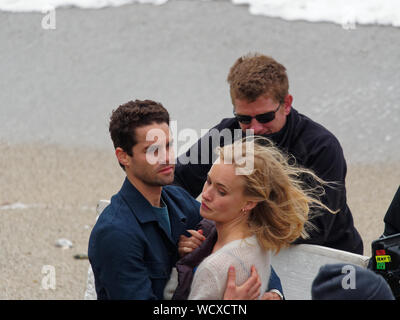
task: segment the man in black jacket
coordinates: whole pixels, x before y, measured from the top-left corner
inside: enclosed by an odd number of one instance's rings
[[[337,215],[326,211],[311,220],[318,230],[311,230],[309,239],[299,239],[294,243],[306,243],[326,246],[359,254],[363,254],[363,244],[360,236],[354,225],[352,215],[346,201],[345,179],[347,168],[342,149],[336,137],[324,127],[299,112],[292,107],[293,98],[289,93],[288,79],[285,67],[271,58],[260,54],[243,56],[237,60],[229,72],[228,79],[235,118],[225,118],[213,128],[185,153],[178,158],[175,173],[174,183],[184,187],[192,196],[196,197],[200,194],[208,172],[216,158],[214,150],[216,144],[222,145],[231,143],[249,129],[254,131],[254,135],[261,135],[269,138],[284,152],[293,157],[298,165],[311,169],[322,179],[335,184],[324,187],[326,193],[321,199],[326,206],[333,210],[338,210]]]
[[[399,186],[389,207],[385,215],[384,219],[385,227],[383,237],[388,236],[400,233],[400,186]]]

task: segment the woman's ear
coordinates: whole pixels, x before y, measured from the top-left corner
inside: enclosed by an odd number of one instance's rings
[[[255,208],[257,205],[259,201],[252,200],[248,200],[246,203],[246,204],[243,209],[243,210],[248,212]]]

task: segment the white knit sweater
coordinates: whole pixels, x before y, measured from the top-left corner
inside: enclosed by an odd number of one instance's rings
[[[262,249],[257,240],[255,235],[247,238],[230,242],[203,260],[195,272],[188,300],[222,300],[225,291],[229,266],[234,265],[236,272],[236,285],[241,285],[248,279],[251,274],[251,265],[255,266],[262,282],[260,290],[260,296],[267,290],[270,274],[270,251],[266,251]]]

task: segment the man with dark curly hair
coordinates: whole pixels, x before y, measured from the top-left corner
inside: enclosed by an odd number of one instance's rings
[[[336,182],[331,186],[325,187],[325,194],[321,199],[326,206],[339,213],[333,214],[326,211],[313,218],[312,222],[316,229],[310,233],[310,239],[297,239],[294,243],[306,243],[326,246],[359,254],[363,254],[363,245],[361,237],[354,226],[352,214],[347,204],[346,197],[345,179],[347,170],[346,163],[340,143],[334,135],[321,125],[315,122],[292,107],[293,98],[289,91],[289,83],[285,67],[270,57],[260,54],[250,54],[238,59],[231,68],[227,80],[229,84],[234,117],[224,119],[214,127],[184,154],[179,157],[176,166],[174,183],[183,187],[194,197],[198,196],[206,179],[206,175],[215,159],[215,154],[212,149],[219,132],[232,131],[231,138],[235,141],[235,131],[243,132],[248,129],[253,130],[255,135],[259,135],[270,138],[279,148],[290,156],[300,165],[314,171],[319,177],[328,182]],[[232,141],[227,141],[225,133],[223,138],[218,140],[221,146]],[[197,157],[197,163],[186,161]],[[209,155],[205,162],[204,153]]]
[[[161,104],[150,100],[135,100],[122,105],[112,112],[109,127],[110,134],[114,145],[116,158],[127,175],[120,191],[111,198],[111,202],[100,215],[91,233],[88,252],[95,280],[95,286],[98,299],[162,299],[165,285],[169,278],[171,270],[178,259],[177,243],[180,236],[188,229],[194,228],[201,219],[199,212],[199,203],[180,187],[170,185],[174,177],[174,156],[169,127],[169,114]]]

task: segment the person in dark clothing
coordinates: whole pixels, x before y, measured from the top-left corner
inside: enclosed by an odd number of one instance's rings
[[[396,234],[400,233],[400,186],[399,186],[389,207],[385,215],[384,219],[385,227],[383,236],[387,236]]]
[[[169,278],[171,269],[179,258],[177,244],[180,236],[200,222],[199,203],[184,190],[177,186],[170,186],[174,176],[173,153],[170,149],[169,126],[169,115],[166,109],[160,104],[150,100],[135,100],[122,105],[112,112],[109,130],[114,144],[116,157],[127,175],[120,191],[111,198],[111,202],[100,215],[90,235],[88,251],[89,260],[93,271],[97,296],[98,300],[120,299],[142,299],[146,300],[163,299],[163,290]],[[157,161],[149,162],[147,150],[157,146],[160,153]],[[152,140],[147,139],[148,133],[153,131],[163,132],[164,139]]]
[[[339,263],[337,264],[327,264],[321,267],[317,275],[313,281],[311,290],[312,300],[393,300],[395,299],[389,285],[383,277],[365,268],[356,265]]]
[[[247,134],[260,135],[270,139],[298,165],[314,171],[320,179],[333,183],[324,187],[325,194],[321,198],[322,204],[339,213],[333,214],[323,210],[321,214],[312,219],[312,223],[316,226],[315,230],[310,232],[310,239],[298,239],[294,243],[316,244],[359,254],[363,254],[363,245],[361,237],[354,225],[352,214],[347,204],[345,181],[347,170],[346,163],[340,143],[334,135],[321,125],[295,110],[292,106],[293,98],[289,93],[289,85],[285,67],[271,58],[260,54],[255,54],[239,58],[232,67],[228,76],[228,82],[230,86],[230,94],[234,109],[234,117],[224,119],[214,127],[187,151],[177,159],[174,183],[184,188],[194,197],[198,197],[206,180],[206,176],[216,158],[215,147],[231,143]],[[319,187],[311,183],[309,187]]]

